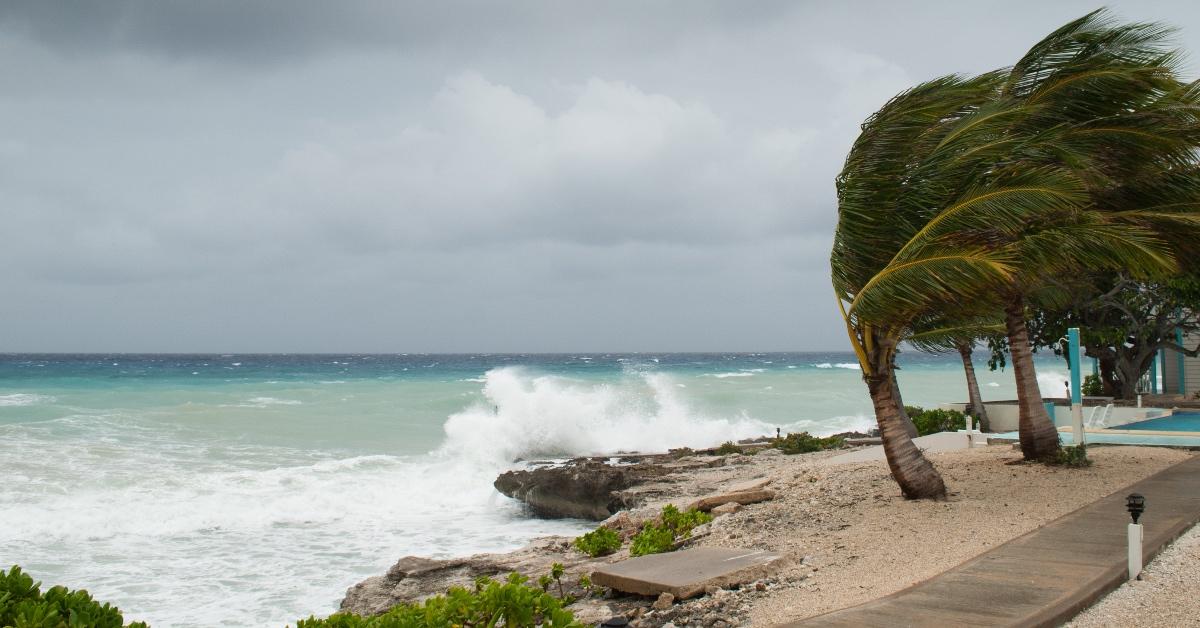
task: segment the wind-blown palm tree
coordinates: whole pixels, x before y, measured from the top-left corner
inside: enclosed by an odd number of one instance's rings
[[[866,122],[838,180],[839,219],[831,257],[834,289],[875,408],[890,468],[906,497],[944,496],[944,483],[911,442],[896,412],[893,360],[900,340],[915,333],[914,322],[950,308],[978,311],[986,302],[1004,310],[1018,383],[1021,408],[1022,449],[1028,458],[1042,458],[1058,450],[1057,433],[1040,404],[1024,320],[1024,298],[1045,276],[1082,267],[1124,267],[1149,272],[1172,267],[1171,255],[1146,223],[1127,212],[1107,212],[1093,202],[1093,192],[1111,186],[1113,166],[1141,159],[1184,163],[1185,142],[1170,133],[1186,115],[1169,111],[1184,91],[1173,77],[1169,54],[1154,55],[1161,31],[1147,26],[1111,27],[1092,14],[1050,35],[1014,68],[970,78],[946,77],[925,83],[897,96]]]
[[[1023,264],[1000,295],[1018,393],[1021,446],[1026,459],[1048,458],[1058,447],[1058,435],[1041,401],[1024,314],[1028,295],[1040,288],[1049,273],[1068,272],[1071,266],[1097,268],[1124,267],[1141,274],[1170,273],[1175,265],[1162,237],[1193,217],[1196,187],[1167,186],[1173,195],[1192,195],[1193,207],[1170,204],[1157,207],[1145,187],[1162,190],[1172,171],[1193,169],[1197,144],[1197,87],[1178,82],[1178,54],[1165,46],[1170,29],[1154,24],[1115,24],[1105,11],[1097,11],[1065,25],[1034,46],[1009,72],[1000,97],[1024,113],[1014,117],[1013,128],[996,136],[1000,143],[1023,137],[1038,138],[1030,145],[1014,144],[1013,157],[1032,167],[1049,164],[1069,170],[1088,189],[1091,210],[1070,221],[1032,224],[1015,245]],[[1122,247],[1122,239],[1136,240],[1135,247]],[[1133,186],[1143,193],[1119,194]]]

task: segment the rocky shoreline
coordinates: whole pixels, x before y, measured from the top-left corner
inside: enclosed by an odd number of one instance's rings
[[[946,503],[904,501],[882,461],[833,465],[828,461],[842,450],[788,456],[770,448],[751,455],[696,452],[583,459],[503,474],[496,480],[498,490],[525,499],[531,513],[556,516],[585,514],[629,538],[665,504],[706,506],[721,516],[696,530],[682,547],[750,548],[786,555],[787,564],[771,575],[730,588],[714,588],[691,600],[667,600],[615,593],[590,598],[578,584],[579,576],[629,557],[628,543],[616,554],[592,559],[574,548],[569,537],[543,537],[516,551],[443,560],[403,557],[384,575],[372,577],[350,588],[340,608],[359,614],[378,614],[397,604],[443,593],[452,585],[470,585],[476,577],[521,573],[535,580],[557,562],[565,567],[566,594],[581,598],[570,607],[580,622],[592,625],[619,614],[638,627],[766,625],[803,618],[886,595],[935,574],[1182,459],[1188,453],[1152,448],[1095,448],[1092,468],[1072,470],[1020,463],[1020,453],[1001,445],[930,456],[947,479],[952,494]],[[743,504],[721,501],[705,504],[705,498],[742,492],[755,485],[768,493]]]

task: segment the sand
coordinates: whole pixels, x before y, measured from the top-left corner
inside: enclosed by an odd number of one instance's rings
[[[756,591],[742,592],[732,603],[737,605],[736,618],[726,610],[704,607],[702,602],[693,602],[695,609],[677,608],[668,613],[647,613],[637,624],[652,627],[668,622],[710,624],[714,615],[725,615],[728,624],[768,625],[808,617],[882,597],[930,577],[1190,456],[1187,452],[1147,447],[1096,447],[1088,452],[1096,463],[1088,469],[1069,469],[1022,462],[1020,453],[1007,444],[929,455],[945,478],[951,497],[945,502],[903,500],[884,462],[830,465],[827,455],[754,457],[717,468],[697,471],[689,481],[671,487],[672,501],[678,503],[734,481],[769,476],[778,495],[773,501],[750,505],[735,513],[717,518],[710,532],[694,542],[701,546],[745,547],[783,552],[792,558],[792,565]]]
[[[1079,615],[1067,625],[1071,628],[1178,626],[1200,626],[1200,601],[1195,592],[1196,586],[1200,581],[1200,526],[1193,528],[1168,547],[1145,568],[1141,580],[1128,582]]]

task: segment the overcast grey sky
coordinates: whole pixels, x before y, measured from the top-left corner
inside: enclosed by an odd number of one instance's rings
[[[1012,63],[1043,34],[1097,6],[1087,2],[445,2],[56,2],[0,2],[0,351],[564,351],[843,350],[847,346],[829,285],[828,250],[835,218],[834,178],[862,120],[898,91],[939,74],[979,72]],[[1113,10],[1126,19],[1167,21],[1181,28],[1180,45],[1200,56],[1200,10],[1195,2],[1116,2]]]

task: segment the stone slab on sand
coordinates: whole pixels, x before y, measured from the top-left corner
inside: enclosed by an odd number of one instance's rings
[[[591,577],[593,583],[623,592],[651,596],[670,593],[677,599],[686,599],[703,593],[707,587],[726,588],[770,576],[785,564],[785,558],[778,553],[752,549],[705,547],[639,557],[604,566],[594,571]]]
[[[771,489],[757,489],[747,491],[723,493],[707,496],[690,503],[685,510],[694,509],[706,512],[724,504],[735,503],[742,505],[747,505],[774,499],[776,494]]]

